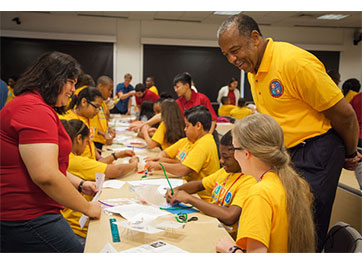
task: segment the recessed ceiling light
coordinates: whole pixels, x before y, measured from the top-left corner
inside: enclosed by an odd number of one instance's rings
[[[235,15],[241,13],[241,11],[216,11],[212,14],[219,15]]]
[[[316,18],[319,19],[334,20],[339,20],[347,17],[350,15],[336,14],[325,14],[327,15],[323,15]]]

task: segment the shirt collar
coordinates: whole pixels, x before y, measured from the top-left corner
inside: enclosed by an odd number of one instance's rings
[[[268,40],[267,46],[264,52],[261,63],[258,70],[257,74],[260,72],[268,72],[269,70],[272,58],[273,50],[273,46],[274,42],[273,42],[272,38],[268,38],[265,40]]]

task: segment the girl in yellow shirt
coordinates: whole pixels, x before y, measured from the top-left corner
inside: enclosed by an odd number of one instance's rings
[[[295,253],[315,251],[315,241],[314,226],[311,208],[312,198],[308,185],[295,171],[291,165],[290,157],[284,145],[284,136],[280,125],[270,116],[263,114],[256,114],[245,117],[242,121],[237,121],[232,131],[235,157],[244,173],[252,175],[258,183],[251,187],[247,197],[244,201],[242,215],[240,219],[236,244],[228,237],[219,241],[216,248],[217,252],[259,252],[263,253],[270,252],[288,252]]]
[[[152,149],[158,146],[163,150],[165,149],[185,136],[185,132],[184,131],[185,127],[185,123],[180,109],[178,105],[174,99],[165,99],[161,104],[161,115],[162,121],[154,134],[151,139],[149,132],[150,126],[146,124],[141,128],[141,132],[147,144],[147,148]]]
[[[345,96],[345,99],[349,102],[353,99],[355,95],[357,95],[359,91],[361,86],[360,82],[356,79],[352,78],[345,81],[342,86],[343,95]]]
[[[230,111],[230,116],[236,119],[241,119],[249,115],[253,114],[252,110],[246,107],[246,100],[243,98],[239,98],[237,107],[236,107]]]

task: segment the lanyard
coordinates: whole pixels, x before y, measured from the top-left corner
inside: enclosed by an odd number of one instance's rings
[[[216,205],[217,203],[219,206],[219,202],[220,204],[220,206],[222,206],[226,197],[227,194],[235,183],[236,183],[243,174],[242,172],[238,177],[225,192],[225,195],[224,193],[223,198],[221,202],[220,202],[219,201],[219,197],[220,199],[221,192],[225,185],[230,175],[228,175],[226,179],[225,179],[223,184],[221,188],[220,187],[220,191],[218,197],[216,201]]]
[[[92,149],[91,145],[90,141],[91,142],[90,138],[88,141],[88,146],[90,150],[91,158],[93,157]],[[78,120],[82,121],[79,117],[79,116],[73,109],[73,112],[76,116]],[[88,127],[90,130],[90,122],[89,118],[87,118],[88,122]]]
[[[270,170],[265,171],[260,177],[258,181],[259,182],[262,180],[265,174],[272,170],[273,169],[268,169]]]

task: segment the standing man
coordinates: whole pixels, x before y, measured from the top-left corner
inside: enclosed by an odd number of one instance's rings
[[[357,153],[358,127],[356,116],[351,106],[344,98],[342,93],[325,71],[323,64],[312,54],[288,43],[280,42],[275,42],[270,38],[265,39],[262,35],[256,22],[250,17],[242,14],[238,14],[225,20],[220,27],[217,34],[219,47],[230,63],[247,72],[254,101],[259,112],[270,115],[276,119],[284,130],[285,145],[289,150],[292,161],[301,174],[309,183],[314,196],[314,218],[316,225],[318,237],[318,244],[317,251],[321,251],[328,229],[333,202],[342,167],[350,170],[354,170],[361,155]]]
[[[148,76],[150,77],[147,77],[145,82],[146,86],[146,88],[153,92],[154,94],[159,95],[157,88],[155,85],[155,78],[152,76]]]
[[[115,106],[110,112],[110,113],[129,114],[130,114],[132,101],[131,100],[131,96],[135,94],[134,89],[134,87],[130,84],[132,80],[132,75],[128,73],[124,75],[124,81],[123,83],[119,83],[116,87],[116,93],[119,100],[117,104]]]

